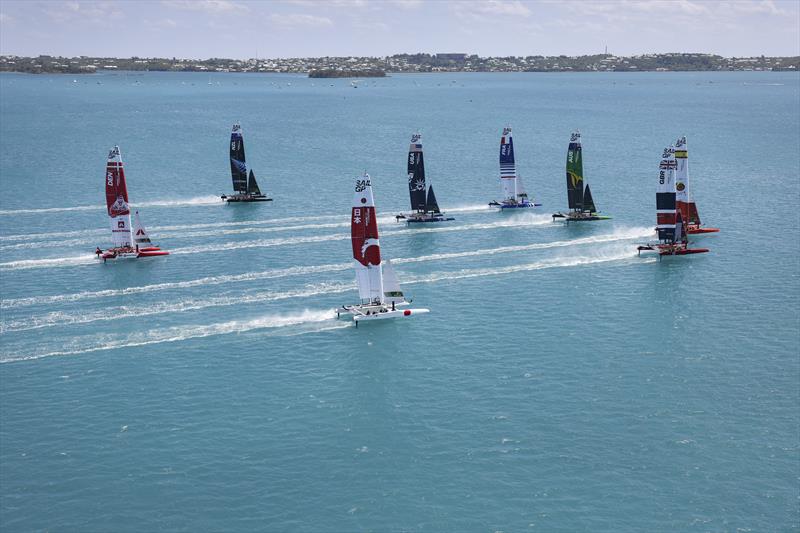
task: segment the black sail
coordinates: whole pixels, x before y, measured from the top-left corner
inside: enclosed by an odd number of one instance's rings
[[[566,176],[569,208],[580,211],[584,210],[584,187],[582,157],[582,150],[579,131],[572,134],[568,150],[566,166]]]
[[[230,144],[230,159],[233,188],[236,193],[242,194],[247,192],[247,171],[243,138],[241,128],[239,124],[235,124],[232,130]]]
[[[682,216],[680,210],[677,210],[675,228],[673,238],[673,243],[680,243],[687,244],[686,234],[684,230]]]
[[[256,181],[252,168],[249,172],[249,175],[247,187],[247,193],[254,195],[261,195],[261,192]]]
[[[413,134],[409,150],[407,170],[411,209],[416,210],[426,210],[426,186],[423,153],[419,134]]]
[[[596,213],[597,211],[591,194],[589,185],[587,183],[583,197],[583,209],[591,213]]]
[[[433,213],[440,213],[440,209],[437,202],[432,185],[428,190],[427,199],[425,209],[426,212]]]

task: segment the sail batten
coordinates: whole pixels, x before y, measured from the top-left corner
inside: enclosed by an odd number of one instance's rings
[[[130,209],[128,203],[128,196],[121,154],[118,146],[114,146],[108,156],[105,179],[106,183],[106,193],[107,207],[111,228],[114,247],[121,248],[132,246],[131,224]]]
[[[243,137],[241,126],[238,123],[233,125],[231,134],[230,147],[230,159],[233,188],[236,193],[243,194],[248,193],[248,177]]]

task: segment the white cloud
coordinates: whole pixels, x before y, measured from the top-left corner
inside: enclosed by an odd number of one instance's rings
[[[531,11],[525,4],[518,0],[494,0],[472,1],[471,0],[453,2],[449,5],[458,17],[476,20],[484,20],[488,16],[506,16],[527,18],[531,15]]]
[[[162,0],[162,5],[173,8],[178,9],[196,11],[200,11],[213,14],[242,12],[250,10],[247,6],[243,4],[229,0]]]
[[[274,25],[286,29],[291,29],[301,27],[328,27],[333,26],[332,20],[326,17],[321,17],[313,15],[295,13],[287,14],[281,14],[273,13],[269,18]]]
[[[59,23],[63,23],[79,21],[94,23],[102,23],[112,20],[118,20],[124,17],[122,12],[115,3],[106,1],[100,2],[87,2],[69,1],[58,3],[48,3],[43,11],[49,18]]]
[[[727,9],[742,13],[752,14],[787,15],[787,11],[778,7],[773,0],[762,0],[760,1],[740,1],[726,2],[722,5]]]
[[[422,0],[390,0],[390,3],[401,8],[406,9],[415,9],[422,6],[423,4]]]

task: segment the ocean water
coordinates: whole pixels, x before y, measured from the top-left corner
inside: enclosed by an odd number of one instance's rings
[[[77,77],[3,74],[0,79],[0,526],[3,531],[477,531],[796,531],[800,526],[800,238],[800,77],[797,73],[449,74],[393,76],[359,83],[284,75],[117,73]],[[407,294],[432,313],[417,318],[361,325],[334,318],[333,308],[356,300],[347,229],[354,177],[365,170],[371,173],[381,222],[383,256],[392,258]],[[636,257],[635,244],[653,238],[655,181],[662,148],[687,134],[693,192],[705,223],[723,231],[694,239],[711,253],[660,261]],[[93,259],[93,249],[111,245],[102,189],[107,151],[116,143],[123,151],[131,203],[169,257],[103,264]],[[434,227],[408,228],[392,218],[407,206],[405,166],[409,137],[421,131],[428,173],[440,203],[457,220]],[[567,226],[552,223],[548,215],[565,207],[564,164],[570,131],[582,131],[585,173],[599,208],[614,220]],[[485,204],[499,196],[497,149],[502,126],[514,127],[518,169],[541,207],[528,213],[496,213]],[[231,191],[227,147],[231,123],[243,124],[248,162],[274,203],[224,206],[217,195]]]

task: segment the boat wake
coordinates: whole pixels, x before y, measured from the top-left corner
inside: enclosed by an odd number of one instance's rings
[[[578,256],[566,258],[558,258],[502,267],[494,267],[470,269],[464,269],[456,271],[433,273],[421,276],[404,278],[404,284],[440,282],[440,281],[492,276],[500,276],[519,272],[539,270],[553,268],[562,268],[601,263],[618,262],[627,262],[631,264],[642,264],[638,257],[628,245],[621,248],[584,256]]]
[[[146,202],[139,202],[131,204],[133,208],[159,207],[176,207],[193,206],[216,205],[223,205],[218,196],[200,196],[192,198],[175,200],[158,200]],[[82,211],[104,211],[107,207],[100,204],[82,206],[60,207],[25,209],[0,210],[0,215],[13,216],[19,215]]]
[[[42,305],[99,298],[124,296],[145,293],[232,283],[249,282],[262,279],[269,279],[341,271],[352,267],[352,263],[337,263],[331,264],[293,267],[230,275],[212,276],[177,282],[171,282],[117,289],[112,289],[55,295],[13,299],[0,300],[0,309],[9,309],[37,305]],[[470,257],[487,256],[496,254],[522,252],[533,250],[585,245],[647,238],[652,235],[652,228],[642,227],[619,229],[612,233],[570,240],[499,247],[405,258],[396,258],[391,261],[397,264],[436,261]]]
[[[104,307],[96,311],[75,313],[53,312],[3,323],[0,327],[0,333],[17,332],[56,326],[64,326],[181,312],[211,308],[262,303],[335,294],[350,291],[355,288],[353,283],[327,282],[284,292],[259,292],[211,297],[203,299],[190,298],[153,302],[135,306],[127,305]],[[560,268],[629,260],[638,264],[643,263],[627,244],[584,255],[554,258],[503,267],[478,268],[436,272],[415,277],[404,276],[404,284],[425,283],[478,277],[506,275],[519,272],[553,268]],[[442,259],[435,255],[407,260],[395,260],[396,263]],[[333,265],[340,270],[348,269],[351,265]],[[462,254],[449,257],[463,257]]]
[[[70,266],[83,266],[97,263],[96,257],[92,254],[83,254],[81,255],[53,258],[20,260],[0,263],[0,271],[7,270],[12,270],[38,268],[67,267]]]
[[[0,363],[27,361],[56,356],[63,356],[181,341],[211,336],[267,330],[264,334],[277,335],[293,335],[326,331],[350,326],[351,322],[338,322],[333,319],[333,310],[321,311],[305,311],[298,314],[282,315],[267,315],[253,319],[230,321],[199,326],[188,325],[131,333],[122,337],[109,334],[99,334],[77,337],[67,344],[61,342],[58,350],[25,353],[15,349],[13,353],[0,354]],[[558,258],[501,267],[477,268],[438,272],[407,278],[405,284],[428,283],[483,277],[500,276],[543,269],[577,267],[601,263],[616,263],[620,265],[638,265],[657,260],[653,258],[642,261],[632,252],[629,246],[623,245],[588,255]],[[226,296],[202,301],[153,304],[137,309],[119,307],[128,311],[123,316],[103,309],[103,316],[98,313],[71,318],[56,314],[47,315],[33,327],[46,327],[46,325],[84,323],[96,320],[107,320],[106,314],[112,315],[114,319],[223,305],[232,305],[243,302],[243,298]],[[245,303],[315,296],[355,290],[353,284],[330,284],[316,286],[293,292],[256,294],[244,297]],[[13,323],[16,332],[25,329],[21,324]],[[295,326],[290,330],[284,330],[288,326]],[[48,316],[52,323],[47,324]]]
[[[207,228],[217,229],[221,228],[269,225],[306,222],[329,220],[337,220],[344,225],[348,225],[348,217],[340,215],[329,215],[306,217],[295,217],[229,222],[205,223],[162,226],[152,226],[151,231],[177,232]],[[88,237],[107,233],[106,229],[93,229],[89,230],[80,230],[64,232],[55,232],[31,234],[16,234],[0,236],[0,241],[20,241],[49,240],[74,237]]]
[[[311,333],[319,331],[318,325],[326,324],[322,331],[350,326],[349,322],[336,322],[333,310],[307,311],[294,314],[267,315],[248,320],[232,321],[196,326],[181,326],[137,332],[122,336],[102,334],[77,337],[70,343],[62,346],[63,349],[44,352],[20,353],[9,353],[0,355],[0,363],[8,363],[35,360],[49,357],[74,355],[94,352],[175,342],[205,337],[235,333],[239,334],[261,330],[277,330],[288,327],[306,327],[302,329],[296,329],[290,334]]]

